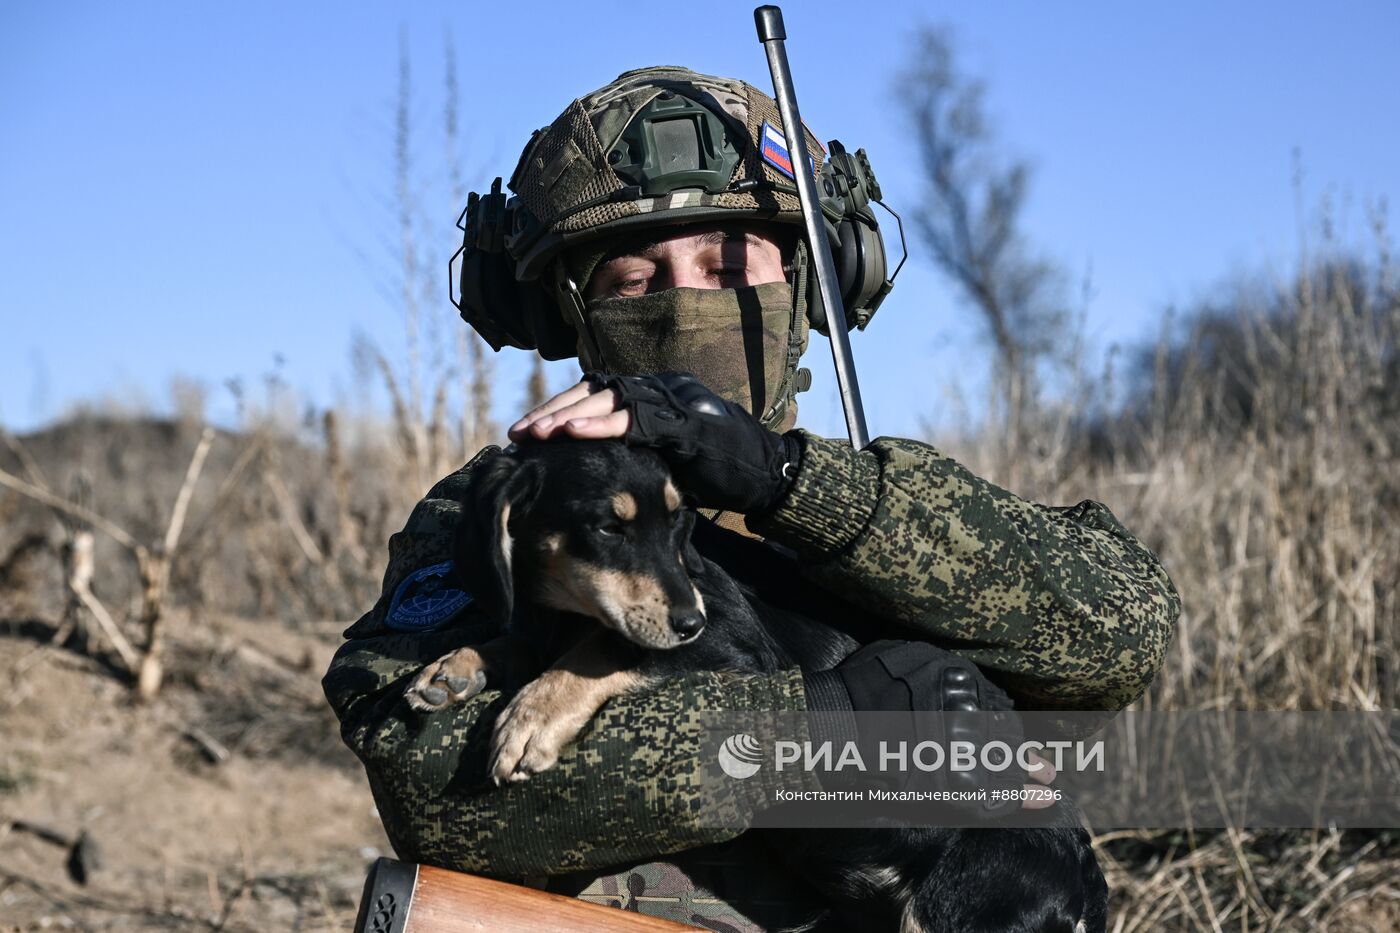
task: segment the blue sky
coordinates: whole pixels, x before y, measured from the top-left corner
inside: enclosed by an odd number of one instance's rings
[[[11,2],[0,5],[0,321],[0,422],[20,430],[59,415],[75,400],[138,394],[161,406],[174,373],[208,381],[213,415],[230,416],[226,379],[257,380],[280,356],[282,378],[317,404],[358,399],[350,337],[360,331],[391,352],[402,346],[403,321],[392,297],[392,124],[401,30],[412,56],[423,177],[440,177],[443,35],[451,30],[462,66],[465,180],[478,188],[509,172],[531,130],[550,121],[571,99],[634,66],[666,62],[769,82],[747,3],[709,2],[692,19],[671,24],[635,3],[111,3]],[[1236,269],[1285,269],[1297,252],[1299,223],[1292,182],[1295,147],[1302,152],[1306,209],[1330,195],[1346,230],[1361,238],[1367,204],[1400,193],[1399,5],[1392,2],[1313,4],[943,2],[923,5],[868,1],[788,3],[789,51],[806,120],[824,137],[867,148],[891,203],[908,208],[917,189],[917,164],[891,91],[918,22],[950,24],[965,68],[988,81],[988,106],[1007,154],[1027,157],[1036,169],[1025,228],[1035,244],[1093,285],[1087,328],[1097,350],[1154,335],[1164,306],[1185,303]],[[966,310],[916,247],[909,270],[855,349],[873,434],[916,434],[921,417],[939,418],[950,385],[975,395],[984,358]],[[818,385],[804,400],[804,423],[826,433],[841,433],[825,343],[808,354]],[[439,253],[452,251],[459,205],[444,197],[423,207],[440,221]],[[457,321],[444,293],[425,309],[447,335]],[[501,372],[523,380],[523,359],[502,354]],[[550,375],[557,388],[571,381],[569,364],[555,364]],[[511,414],[521,393],[508,389],[499,416]]]

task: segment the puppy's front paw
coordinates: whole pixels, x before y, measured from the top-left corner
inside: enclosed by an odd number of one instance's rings
[[[482,658],[474,648],[467,647],[455,650],[424,668],[407,689],[406,698],[411,707],[422,712],[433,712],[473,697],[485,687],[487,679]]]
[[[524,781],[534,774],[547,770],[555,765],[563,748],[576,737],[582,725],[578,720],[578,709],[569,707],[567,692],[553,688],[547,676],[529,684],[515,696],[498,718],[492,738],[492,756],[490,770],[495,783]]]

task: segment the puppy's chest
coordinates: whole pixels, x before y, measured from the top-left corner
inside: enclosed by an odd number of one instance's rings
[[[570,613],[533,603],[519,608],[509,621],[507,631],[516,641],[527,649],[532,659],[542,670],[550,667],[573,647],[602,628],[595,620],[575,613]],[[629,652],[624,641],[615,647],[621,661]]]

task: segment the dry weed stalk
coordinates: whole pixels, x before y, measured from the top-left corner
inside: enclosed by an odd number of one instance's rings
[[[149,699],[158,693],[163,675],[163,667],[160,655],[165,598],[171,563],[176,553],[185,524],[192,495],[215,435],[212,428],[206,427],[202,431],[177,494],[164,535],[156,547],[147,552],[147,559],[138,563],[142,585],[142,609],[139,620],[145,635],[145,649],[137,675],[137,695],[143,699]]]
[[[67,585],[80,602],[90,611],[136,681],[137,696],[148,700],[159,691],[163,670],[161,658],[163,612],[171,562],[176,554],[188,512],[189,503],[214,437],[214,429],[206,427],[199,438],[174,501],[164,534],[160,540],[148,546],[108,519],[83,506],[0,470],[0,484],[47,506],[58,515],[71,518],[102,532],[129,551],[136,562],[141,583],[141,602],[138,617],[144,636],[144,648],[139,656],[124,636],[109,612],[92,593],[90,584],[93,571],[91,532],[84,527],[73,534],[69,547]]]
[[[351,511],[352,492],[339,418],[334,410],[326,410],[322,420],[327,474],[330,480],[333,493],[337,533],[334,539],[338,553],[342,551],[348,554],[356,567],[363,572],[368,572],[369,558],[365,548],[362,526],[352,518]]]
[[[86,609],[97,623],[101,631],[117,652],[128,671],[138,671],[141,665],[141,657],[126,638],[104,604],[96,597],[91,588],[94,566],[94,534],[85,527],[75,530],[64,544],[63,552],[66,582],[73,599],[66,616],[63,628],[54,636],[53,643],[60,643],[66,640],[67,633],[81,624],[78,607]]]

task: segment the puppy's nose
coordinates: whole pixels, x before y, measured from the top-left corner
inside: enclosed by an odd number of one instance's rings
[[[705,623],[705,617],[697,608],[673,608],[669,615],[669,623],[672,629],[683,641],[687,641],[699,634]]]

